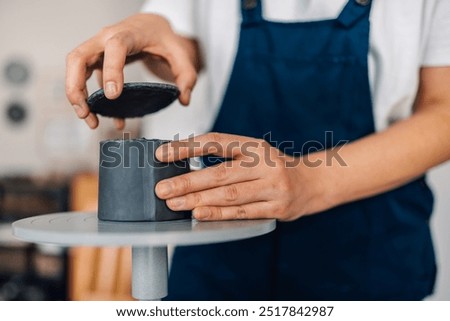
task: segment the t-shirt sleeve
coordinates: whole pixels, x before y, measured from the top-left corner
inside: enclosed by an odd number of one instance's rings
[[[437,0],[436,4],[433,11],[430,28],[425,44],[422,66],[450,66],[450,0]]]
[[[147,0],[144,4],[141,11],[144,12],[158,14],[167,18],[171,24],[174,31],[179,34],[186,37],[195,37],[196,35],[194,13],[194,0]]]

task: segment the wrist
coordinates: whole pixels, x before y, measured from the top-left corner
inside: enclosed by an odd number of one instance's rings
[[[298,183],[304,186],[301,190],[308,190],[309,195],[305,210],[305,215],[310,215],[327,210],[340,204],[336,181],[338,178],[331,165],[327,165],[325,152],[317,152],[303,157],[298,169],[301,173],[300,177],[303,182]]]

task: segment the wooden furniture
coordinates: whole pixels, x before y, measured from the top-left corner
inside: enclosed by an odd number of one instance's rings
[[[69,300],[101,300],[133,300],[131,293],[131,249],[127,247],[116,248],[116,247],[76,247],[69,250],[69,279],[68,292]],[[75,176],[71,184],[70,197],[70,211],[97,211],[98,187],[98,174],[85,173]]]
[[[132,246],[132,296],[139,300],[160,300],[168,295],[168,245],[196,245],[228,242],[250,238],[270,233],[276,228],[276,221],[271,219],[219,221],[201,222],[189,219],[159,222],[148,222],[144,224],[137,222],[115,222],[99,220],[95,212],[63,212],[37,216],[16,221],[12,224],[13,235],[22,240],[38,244],[43,243],[69,247],[82,245],[105,246],[114,245],[118,246],[127,245]]]

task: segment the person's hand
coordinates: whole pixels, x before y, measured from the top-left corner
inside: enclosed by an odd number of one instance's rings
[[[320,167],[315,166],[309,167],[302,163],[301,158],[296,158],[286,155],[263,140],[227,134],[211,133],[182,141],[173,142],[160,146],[156,152],[156,158],[161,161],[168,162],[204,155],[214,155],[230,159],[223,163],[168,179],[160,181],[156,186],[155,191],[158,197],[165,200],[169,208],[176,211],[183,210],[193,210],[193,217],[199,220],[219,220],[273,218],[285,221],[294,220],[303,215],[314,213],[329,206],[324,198]]]
[[[186,106],[189,102],[191,92],[196,82],[198,62],[198,54],[193,42],[179,36],[173,32],[167,20],[161,16],[150,14],[139,14],[130,17],[112,26],[104,28],[96,35],[76,48],[67,56],[66,67],[66,94],[78,117],[84,119],[90,128],[95,128],[99,125],[97,115],[91,113],[86,101],[88,94],[86,86],[86,81],[96,69],[100,86],[104,88],[106,97],[110,99],[116,99],[122,92],[124,80],[123,69],[125,64],[133,60],[141,59],[153,70],[160,75],[171,78],[180,90],[180,102]],[[116,125],[120,130],[124,125],[124,120],[117,119]]]

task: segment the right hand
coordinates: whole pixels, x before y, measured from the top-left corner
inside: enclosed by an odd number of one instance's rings
[[[91,112],[86,102],[88,95],[86,82],[95,70],[100,84],[105,91],[105,96],[109,99],[114,99],[120,96],[124,81],[123,69],[126,63],[140,59],[144,61],[149,68],[160,74],[165,73],[166,78],[170,77],[180,90],[180,102],[184,105],[189,104],[191,92],[195,84],[199,65],[198,53],[194,41],[190,41],[175,34],[166,19],[160,16],[152,14],[136,14],[114,25],[102,29],[99,33],[70,52],[66,61],[66,94],[78,117],[85,120],[89,127],[93,129],[98,126],[98,117]],[[118,129],[124,129],[124,120],[116,119],[115,124]]]

